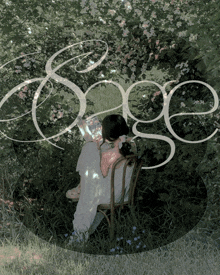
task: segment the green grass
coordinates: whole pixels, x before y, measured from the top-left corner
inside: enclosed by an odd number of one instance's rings
[[[13,162],[6,159],[1,165],[1,190],[0,194],[1,202],[0,207],[1,211],[0,216],[0,239],[2,244],[0,250],[0,274],[101,274],[148,274],[152,275],[165,274],[220,274],[220,252],[214,240],[220,237],[216,230],[212,230],[212,236],[208,236],[201,230],[207,227],[209,221],[213,221],[218,215],[217,204],[210,205],[199,223],[193,229],[189,230],[184,222],[180,227],[170,215],[171,204],[162,204],[161,211],[155,210],[151,205],[143,210],[137,203],[132,216],[129,208],[115,213],[115,240],[110,244],[107,220],[103,219],[96,231],[92,234],[84,247],[73,246],[67,246],[68,240],[72,232],[72,220],[76,205],[65,198],[65,190],[75,186],[64,186],[62,190],[56,193],[55,205],[49,204],[49,211],[46,210],[36,216],[35,208],[24,199],[22,203],[27,211],[23,217],[27,219],[22,221],[22,216],[14,209],[13,196],[17,180],[24,170],[18,163],[15,156]],[[96,89],[87,97],[96,104],[85,111],[94,113],[109,109],[121,104],[121,97],[116,89],[111,89],[111,95],[107,89]],[[206,179],[206,186],[211,190],[208,198],[212,199],[211,194],[213,190],[212,180]],[[101,120],[109,113],[105,113],[99,116]],[[164,82],[158,80],[155,75],[155,81],[161,84]],[[215,217],[209,215],[215,211]],[[126,85],[121,82],[122,86],[126,89]],[[157,77],[164,78],[161,74]],[[111,113],[123,113],[117,111]],[[12,170],[18,171],[13,174]],[[208,163],[201,163],[202,166]]]
[[[212,242],[208,243],[206,247],[198,240],[187,242],[185,237],[164,247],[141,253],[124,255],[105,256],[98,256],[81,253],[61,248],[55,244],[51,244],[42,240],[34,235],[21,224],[20,224],[16,231],[15,238],[9,240],[5,238],[0,249],[0,274],[4,275],[7,274],[110,274],[140,274],[149,274],[153,275],[164,274],[173,274],[177,275],[188,274],[208,274],[212,275],[220,274],[220,253],[218,249],[213,247]],[[24,242],[18,241],[23,234]]]

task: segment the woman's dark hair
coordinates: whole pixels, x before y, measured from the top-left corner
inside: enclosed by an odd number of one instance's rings
[[[102,146],[105,142],[106,138],[107,139],[110,141],[114,141],[118,139],[120,135],[121,136],[124,135],[128,135],[129,131],[129,129],[124,118],[121,115],[117,114],[113,114],[105,117],[102,122],[102,133],[103,141],[101,145],[99,146]],[[133,152],[131,152],[131,145],[127,142],[123,142],[122,145],[121,149],[119,149],[120,154],[122,154],[125,158],[125,156],[133,154]]]

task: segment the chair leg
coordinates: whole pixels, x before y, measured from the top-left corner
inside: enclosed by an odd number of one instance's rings
[[[118,218],[119,222],[121,219],[121,209],[122,211],[121,207],[119,207],[118,212]]]
[[[112,215],[111,219],[110,230],[110,240],[113,241],[114,235],[114,218]]]

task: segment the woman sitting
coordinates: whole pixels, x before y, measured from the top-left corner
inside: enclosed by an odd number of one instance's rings
[[[84,238],[87,242],[89,235],[93,233],[104,217],[103,213],[97,212],[97,207],[99,204],[110,203],[110,192],[111,172],[113,164],[118,158],[132,154],[136,154],[137,152],[135,143],[131,141],[132,137],[128,138],[129,129],[122,115],[113,114],[105,117],[102,122],[102,135],[103,141],[91,142],[87,142],[83,147],[77,163],[76,171],[78,171],[81,177],[81,181],[77,188],[67,191],[66,197],[73,199],[79,197],[79,199],[73,221],[73,227],[75,231],[75,238],[70,242],[82,240]],[[123,160],[116,166],[114,186],[115,194],[115,202],[119,202],[121,197],[122,185],[122,177],[125,160]],[[128,194],[131,177],[133,169],[133,165],[131,164],[127,167],[125,181],[125,195],[124,200],[128,200]]]

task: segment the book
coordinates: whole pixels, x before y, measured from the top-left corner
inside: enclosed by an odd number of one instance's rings
[[[78,119],[77,125],[83,137],[87,142],[90,141],[102,140],[102,126],[100,122],[96,116],[93,117],[89,119],[83,120],[81,116],[79,116]]]

